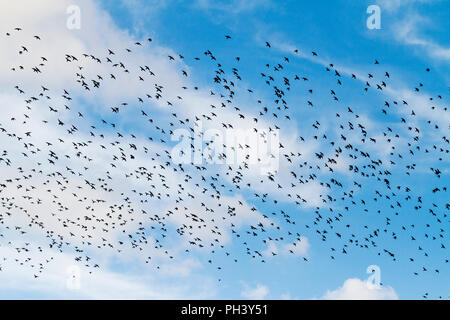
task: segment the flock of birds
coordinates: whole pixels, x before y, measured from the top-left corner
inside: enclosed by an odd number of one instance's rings
[[[449,211],[447,188],[442,181],[447,169],[449,148],[448,126],[444,127],[432,113],[446,113],[444,93],[427,98],[431,108],[419,116],[415,105],[406,99],[389,99],[385,92],[390,89],[391,74],[375,59],[373,71],[366,76],[343,73],[331,63],[323,67],[323,76],[334,85],[326,94],[315,88],[311,76],[293,71],[293,59],[306,56],[313,61],[320,56],[317,52],[305,53],[297,50],[263,65],[256,75],[261,81],[249,88],[249,77],[239,70],[245,58],[235,57],[231,69],[208,49],[190,63],[204,63],[208,70],[213,70],[208,87],[163,85],[151,64],[135,67],[135,53],[151,50],[152,39],[94,53],[63,53],[60,58],[73,70],[73,84],[79,87],[75,95],[68,89],[58,92],[39,79],[52,68],[52,60],[33,51],[33,42],[46,40],[43,35],[27,36],[20,27],[3,34],[4,49],[17,50],[17,57],[35,56],[35,65],[10,65],[10,73],[32,77],[35,86],[19,83],[7,93],[18,97],[23,105],[3,106],[14,109],[14,116],[0,119],[0,137],[3,150],[0,155],[0,241],[15,250],[17,264],[30,267],[37,279],[57,253],[74,253],[76,261],[93,272],[102,265],[94,256],[102,251],[118,253],[136,249],[147,263],[159,270],[165,260],[176,260],[178,252],[169,246],[184,241],[183,253],[200,252],[220,272],[222,258],[237,263],[241,254],[263,264],[280,253],[275,250],[263,252],[271,244],[290,244],[289,254],[294,255],[304,236],[319,238],[333,261],[356,250],[367,250],[395,261],[406,258],[414,269],[412,277],[432,273],[437,277],[447,277],[449,269],[448,241]],[[252,130],[265,139],[278,129],[291,126],[300,117],[305,132],[294,142],[280,140],[280,169],[262,176],[253,175],[246,156],[241,163],[210,167],[206,160],[211,159],[214,141],[205,141],[205,163],[174,163],[171,152],[171,136],[176,128],[185,128],[194,134],[197,121],[202,121],[212,128],[233,129],[251,125]],[[116,102],[113,107],[89,108],[83,101],[94,99],[97,91],[112,86],[125,77],[140,82],[145,89],[133,99]],[[367,111],[345,103],[344,87],[363,95],[371,94],[386,99],[380,108],[370,111],[378,117],[389,117],[384,130],[375,132],[365,124]],[[181,78],[193,83],[191,72],[184,65],[186,58],[181,55],[167,55],[167,62],[183,68],[179,72]],[[211,104],[185,110],[185,96],[206,95]],[[20,48],[8,47],[7,40],[18,37],[24,43]],[[243,252],[229,251],[227,233]],[[418,171],[428,179],[408,185]],[[428,83],[417,83],[412,91],[420,95]],[[316,203],[307,195],[309,189],[318,191]],[[250,152],[254,145],[238,144],[242,152]],[[328,94],[332,105],[325,108],[321,102]],[[309,153],[303,151],[312,144],[321,147]],[[407,242],[407,249],[398,247],[399,238]],[[276,52],[267,41],[264,50]],[[380,159],[377,148],[383,149],[384,159]],[[304,254],[299,261],[309,262],[310,258]],[[251,107],[241,108],[244,99]],[[223,41],[234,41],[227,34]],[[189,147],[195,151],[193,140]],[[424,169],[432,161],[433,167]],[[225,153],[216,156],[227,158]]]

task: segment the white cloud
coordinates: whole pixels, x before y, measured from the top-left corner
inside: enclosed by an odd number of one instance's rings
[[[211,297],[217,293],[214,281],[205,277],[192,286],[187,279],[178,281],[174,284],[168,285],[154,274],[141,274],[137,276],[131,273],[109,270],[104,268],[92,270],[92,275],[88,269],[75,264],[71,255],[66,253],[56,254],[49,249],[44,249],[44,253],[30,252],[26,253],[31,260],[25,261],[19,268],[13,259],[24,259],[12,248],[1,247],[0,252],[2,256],[0,278],[0,291],[5,293],[9,290],[22,291],[27,294],[33,294],[59,299],[70,299],[74,298],[89,299],[180,299],[188,297],[199,299]],[[67,282],[73,274],[69,270],[74,267],[80,267],[77,276],[79,283],[78,289],[71,289],[67,286]],[[171,269],[184,268],[186,264],[191,264],[190,259],[186,262],[180,262]],[[41,260],[46,266],[46,270],[40,273],[38,267]],[[47,263],[42,257],[54,255],[54,259]],[[35,280],[33,273],[40,277]]]
[[[305,257],[307,256],[310,248],[310,244],[308,238],[301,236],[293,243],[281,243],[278,248],[276,241],[267,241],[267,249],[262,252],[263,256],[269,258],[274,256],[273,254],[277,255],[281,254],[285,256],[295,255],[293,256]]]
[[[23,136],[26,131],[32,131],[32,136],[25,139],[43,151],[23,159],[21,144],[13,144],[9,149],[14,166],[0,172],[2,180],[14,176],[18,165],[22,165],[25,172],[30,171],[38,160],[42,162],[42,174],[33,174],[32,179],[16,182],[28,186],[40,186],[47,172],[64,172],[60,180],[70,180],[65,189],[57,187],[57,191],[50,193],[42,188],[33,189],[26,195],[42,200],[47,209],[38,216],[45,226],[80,248],[91,250],[89,255],[102,266],[102,273],[92,278],[90,291],[81,291],[80,296],[89,298],[112,297],[134,297],[161,298],[182,297],[177,288],[171,285],[164,287],[164,277],[180,277],[196,279],[193,270],[201,268],[201,263],[194,259],[167,261],[167,257],[185,249],[188,238],[201,238],[206,242],[218,237],[223,245],[230,240],[229,227],[231,221],[238,228],[248,224],[262,222],[269,228],[270,219],[263,220],[260,213],[251,209],[241,196],[235,193],[233,197],[222,196],[219,203],[200,191],[182,172],[152,170],[153,174],[163,173],[165,178],[153,179],[155,193],[162,192],[162,201],[153,201],[148,214],[140,215],[143,208],[139,203],[140,199],[133,195],[134,219],[126,218],[126,225],[107,209],[119,204],[131,189],[144,193],[149,190],[149,184],[135,176],[125,179],[124,175],[141,167],[156,168],[164,164],[163,159],[149,160],[149,155],[144,155],[139,146],[146,145],[154,153],[164,151],[164,145],[145,142],[141,139],[122,138],[121,144],[111,145],[118,140],[114,133],[105,133],[103,139],[88,137],[71,113],[48,116],[47,101],[43,97],[27,112],[30,117],[26,127],[10,121],[3,125],[8,131]],[[67,89],[75,100],[79,95],[96,107],[95,111],[102,115],[112,105],[133,99],[143,92],[145,85],[125,74],[117,75],[117,82],[109,79],[110,67],[104,62],[108,47],[117,53],[111,59],[124,62],[130,71],[148,63],[156,75],[151,81],[163,85],[167,96],[175,96],[182,85],[192,86],[179,73],[180,64],[189,70],[182,62],[170,63],[166,55],[177,56],[171,49],[156,45],[150,50],[140,50],[133,45],[136,40],[126,32],[117,28],[110,17],[89,1],[81,0],[77,2],[81,9],[81,30],[70,31],[65,27],[66,9],[72,2],[48,0],[38,3],[30,3],[27,10],[15,3],[0,3],[0,17],[10,31],[19,25],[24,31],[11,33],[9,46],[0,50],[0,58],[10,64],[1,64],[0,71],[11,75],[0,80],[0,84],[11,91],[17,83],[26,91],[26,96],[41,91],[40,84],[49,88],[52,99]],[[139,269],[140,280],[112,270],[109,259],[125,264],[132,264],[143,259],[137,250],[131,250],[129,242],[122,246],[116,244],[123,234],[135,234],[140,222],[146,223],[154,213],[170,210],[165,194],[186,198],[183,204],[187,213],[196,212],[204,221],[202,229],[192,231],[180,241],[174,241],[167,254],[155,248],[155,239],[149,236],[139,249],[145,248],[145,256],[152,256],[151,271]],[[50,268],[49,275],[41,275],[39,285],[23,280],[21,271],[8,273],[8,279],[15,283],[20,280],[22,290],[40,290],[54,294],[68,294],[60,291],[64,276]],[[183,95],[185,107],[177,111],[180,118],[197,116],[204,106],[220,105],[218,99],[210,97],[208,90],[200,88],[196,94],[187,92]],[[87,80],[102,75],[105,80],[95,95],[84,92],[74,80],[74,74],[78,69],[78,63],[66,63],[64,59],[65,52],[77,56]],[[116,224],[117,229],[105,231],[84,230],[71,225],[70,229],[61,226],[93,214],[94,207],[96,218]],[[112,156],[121,154],[120,148],[130,143],[138,145],[133,163],[116,160],[117,169],[111,168]],[[106,170],[111,178],[107,185],[113,192],[104,193],[97,187],[95,192],[86,187],[84,178],[104,177]],[[183,223],[192,224],[192,218],[186,219],[185,212],[173,210],[174,214],[165,219],[171,226],[180,227]],[[16,203],[33,210],[27,198],[22,198],[23,192],[12,187],[3,191],[3,195],[17,198]],[[40,61],[35,61],[36,56],[46,56],[48,65],[38,79],[28,70]],[[162,281],[155,290],[141,284],[157,265],[161,268],[155,277]],[[74,123],[81,128],[77,135],[67,135],[65,128],[55,125],[58,116],[66,123]],[[32,229],[24,237],[44,247],[42,229]],[[0,98],[7,105],[23,105],[22,99],[6,91]],[[216,111],[222,121],[235,124],[237,116],[227,109]],[[51,214],[61,208],[54,202],[54,196],[69,209],[70,219]],[[54,167],[48,167],[46,152],[50,149],[60,156]],[[27,215],[14,214],[8,223],[28,225]],[[215,284],[198,292],[198,297],[210,297],[214,295]],[[103,60],[101,65],[82,58],[82,53],[91,53]],[[8,109],[9,117],[23,118],[21,107]],[[93,159],[86,174],[87,161],[74,155],[80,150]],[[81,149],[73,148],[72,144],[93,139],[93,143]],[[26,43],[31,54],[19,55],[15,49]],[[85,204],[94,199],[103,199],[105,203],[90,206],[90,213]],[[238,208],[240,213],[230,218],[226,205]],[[22,72],[12,72],[9,68],[23,64],[27,68]],[[189,287],[195,287],[197,281],[187,281],[182,290],[190,291]],[[215,211],[216,222],[204,210],[203,205]],[[74,262],[75,254],[61,253],[64,259]],[[95,219],[83,223],[90,228],[97,227]],[[129,46],[134,54],[133,62],[124,50]],[[51,101],[54,106],[67,103],[60,98]],[[244,126],[252,125],[251,117],[246,115]],[[85,126],[94,120],[85,114]],[[187,192],[195,193],[195,201],[186,196]],[[76,174],[70,176],[65,166],[72,168]],[[56,136],[64,139],[66,143],[55,143]],[[43,127],[41,120],[49,117],[48,125]],[[32,38],[35,34],[41,36],[42,42]],[[183,187],[184,193],[176,193],[179,185]],[[52,141],[53,145],[47,148],[44,141]],[[157,102],[150,106],[164,108]],[[106,151],[102,152],[99,144],[105,145]],[[202,282],[209,279],[207,275],[202,275]],[[66,159],[63,155],[71,155],[71,160]],[[62,248],[69,253],[69,245]],[[51,255],[59,256],[56,249]],[[212,121],[207,126],[218,125]],[[77,235],[71,238],[69,231]],[[164,185],[172,186],[166,191]],[[86,201],[77,201],[85,197]]]
[[[261,253],[266,257],[272,257],[274,253],[276,256],[279,252],[278,248],[275,242],[276,241],[268,241],[267,244],[267,248]]]
[[[294,254],[294,255],[303,257],[307,255],[310,247],[310,244],[308,238],[301,236],[297,242],[290,244],[286,244],[284,247],[284,251],[288,254]]]
[[[357,278],[352,278],[346,280],[343,285],[335,290],[327,291],[325,295],[321,298],[328,300],[394,300],[398,299],[398,295],[392,287],[372,287],[368,285],[366,281],[361,280]]]
[[[252,300],[261,300],[265,298],[269,293],[269,288],[266,286],[259,284],[254,288],[251,288],[246,285],[245,286],[246,288],[241,292],[241,296],[247,299]]]

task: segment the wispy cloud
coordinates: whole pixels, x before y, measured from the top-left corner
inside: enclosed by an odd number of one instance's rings
[[[428,36],[422,35],[419,30],[424,30],[432,23],[429,19],[417,14],[410,15],[396,24],[393,28],[393,33],[396,40],[406,45],[420,48],[429,56],[435,59],[441,60],[446,62],[450,62],[450,47],[446,47],[434,41]]]

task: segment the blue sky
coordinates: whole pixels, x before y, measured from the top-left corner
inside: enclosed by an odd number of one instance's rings
[[[367,7],[372,1],[347,1],[319,2],[285,1],[278,3],[263,1],[245,5],[239,10],[239,6],[222,2],[169,2],[154,9],[144,1],[130,2],[130,6],[142,6],[138,13],[126,6],[116,6],[115,2],[101,1],[102,5],[110,12],[119,25],[138,35],[154,34],[155,39],[188,56],[197,56],[203,49],[210,48],[224,59],[240,56],[245,62],[245,68],[252,70],[256,65],[261,66],[265,59],[273,59],[278,54],[267,53],[262,43],[267,39],[290,43],[307,52],[316,51],[330,63],[369,71],[376,69],[371,65],[375,59],[381,60],[384,67],[409,86],[416,84],[408,79],[420,81],[425,76],[424,69],[432,67],[435,83],[429,83],[431,92],[442,92],[448,82],[449,55],[444,59],[431,58],[426,49],[419,46],[407,45],[395,39],[395,26],[422,17],[425,21],[417,26],[419,35],[444,47],[449,46],[447,4],[442,0],[434,3],[407,1],[400,7],[387,10],[381,4],[381,30],[366,29]],[[351,257],[331,262],[327,254],[311,249],[314,263],[307,264],[290,259],[275,261],[263,268],[231,268],[229,278],[248,279],[249,283],[263,282],[271,288],[272,297],[288,292],[293,296],[305,299],[319,296],[328,289],[338,287],[345,279],[355,277],[366,278],[365,268],[371,264],[381,265],[383,283],[393,286],[401,298],[415,298],[428,291],[446,292],[450,279],[441,282],[433,276],[418,280],[408,275],[401,276],[405,267],[400,263],[393,263],[387,259],[378,257],[371,253],[352,252]],[[318,74],[323,72],[320,67],[300,61],[298,67]],[[223,291],[224,297],[233,298],[238,292],[231,289],[236,286],[231,285]],[[310,237],[312,248],[321,248],[321,241]],[[224,34],[232,35],[233,40],[228,43],[222,40]],[[353,96],[348,101],[353,105],[355,97],[361,104],[365,98]],[[412,244],[407,238],[402,247],[411,249]],[[275,268],[276,272],[273,278],[268,276]],[[429,175],[415,178],[420,182]]]
[[[162,243],[176,252],[177,263],[167,265],[165,274],[151,268],[130,253],[125,258],[94,251],[90,252],[107,266],[106,274],[89,284],[98,288],[96,294],[65,290],[62,283],[53,291],[51,279],[41,286],[34,286],[31,278],[18,286],[13,283],[0,290],[1,298],[106,298],[109,290],[124,288],[122,297],[153,298],[193,297],[227,299],[246,298],[291,299],[350,298],[354,297],[416,299],[429,292],[429,298],[450,298],[450,264],[444,261],[449,258],[447,192],[431,193],[432,188],[448,186],[449,154],[441,151],[442,159],[417,152],[413,160],[407,157],[410,148],[400,138],[393,157],[380,143],[388,126],[405,138],[414,136],[401,123],[403,114],[401,101],[405,98],[418,115],[410,123],[421,130],[421,147],[436,145],[447,147],[441,138],[449,133],[449,114],[442,110],[448,102],[450,48],[448,3],[444,1],[408,0],[382,1],[276,1],[266,0],[242,1],[189,1],[99,0],[91,4],[79,0],[83,19],[99,19],[69,35],[99,53],[102,43],[96,47],[95,39],[117,47],[132,47],[132,42],[151,38],[155,49],[149,49],[139,56],[151,66],[159,63],[167,51],[186,57],[174,69],[188,69],[189,83],[205,90],[218,90],[212,82],[216,65],[204,56],[203,51],[211,50],[227,71],[237,65],[243,78],[235,101],[242,111],[256,116],[261,107],[246,90],[251,87],[255,95],[267,102],[273,100],[273,93],[261,79],[260,72],[270,73],[264,64],[283,64],[292,86],[288,99],[292,121],[280,120],[281,134],[297,134],[306,138],[308,143],[315,144],[311,136],[327,134],[329,140],[338,141],[340,134],[335,115],[340,113],[344,126],[350,121],[356,126],[361,121],[366,125],[369,137],[377,137],[378,144],[367,147],[374,159],[381,159],[391,172],[392,191],[402,200],[409,195],[404,186],[410,187],[412,200],[402,202],[402,207],[391,209],[386,197],[374,203],[375,191],[387,192],[383,182],[372,182],[348,173],[347,163],[333,175],[318,171],[318,181],[328,182],[333,176],[346,184],[346,191],[355,190],[354,204],[346,211],[341,201],[332,204],[333,214],[326,205],[317,210],[325,218],[339,212],[345,215],[323,242],[317,231],[328,227],[323,220],[314,226],[316,205],[300,207],[280,195],[268,185],[266,190],[248,188],[223,194],[230,197],[240,196],[248,205],[269,216],[275,211],[281,230],[269,229],[271,238],[286,237],[286,230],[299,233],[308,241],[304,253],[296,256],[282,253],[283,242],[277,243],[278,257],[264,257],[265,263],[248,255],[242,241],[262,252],[268,248],[260,240],[245,236],[249,225],[241,227],[242,240],[234,238],[213,254],[204,250],[192,250],[188,254],[179,247],[175,222]],[[103,107],[130,100],[134,90],[127,96],[105,91],[101,97],[84,97],[84,93],[75,92],[76,100],[90,122],[97,123],[102,119],[117,122],[123,133],[136,133],[141,136],[163,137],[148,129],[148,124],[135,121],[140,114],[139,104],[130,101],[131,110],[122,113],[120,120]],[[340,253],[345,242],[333,233],[342,233],[347,240],[353,235],[362,241],[378,228],[377,247],[358,248],[347,243],[347,255]],[[370,265],[380,266],[382,287],[374,293],[364,287],[363,281],[370,276],[365,270]],[[381,8],[381,30],[368,30],[366,8],[374,3]],[[164,109],[149,106],[155,122],[166,128],[173,119]],[[342,86],[337,85],[335,73],[324,70],[331,62],[341,74]],[[293,226],[280,219],[282,209],[297,223]],[[387,81],[389,89],[381,92],[375,88],[375,82]],[[365,93],[364,84],[369,73],[373,74],[372,87]],[[420,194],[424,199],[421,212],[412,208]],[[403,168],[413,162],[418,165],[408,177]],[[333,153],[333,149],[323,141],[314,147]],[[434,203],[441,223],[427,211]],[[428,169],[438,166],[443,173],[439,179]],[[263,203],[253,195],[269,193],[267,202]],[[305,190],[307,197],[315,198],[319,189]],[[352,184],[356,178],[365,185],[361,191]],[[381,111],[385,101],[391,102],[386,116]],[[434,113],[426,108],[435,103],[441,111]],[[66,13],[54,11],[55,21],[64,17]],[[343,192],[333,188],[332,197],[340,198]],[[399,166],[389,167],[388,159],[397,159]],[[163,210],[159,205],[151,203],[147,210]],[[309,78],[308,82],[292,80],[296,75]],[[383,249],[396,252],[395,262]],[[336,91],[339,102],[332,101],[331,89]],[[298,152],[308,152],[297,139]],[[317,119],[321,123],[319,131],[311,126]],[[208,173],[223,172],[217,167],[210,167]],[[438,129],[427,123],[427,118],[440,125]],[[223,178],[220,183],[232,188],[231,182]],[[351,107],[361,118],[345,112]],[[306,106],[307,100],[314,100],[314,109]],[[424,233],[438,237],[436,241],[424,237]],[[200,178],[196,170],[191,170],[195,180]],[[401,160],[395,156],[398,152],[407,156]],[[358,75],[358,80],[351,79],[352,72]],[[413,92],[423,82],[420,93]],[[293,53],[294,47],[300,51],[300,56]],[[422,246],[428,257],[417,249]],[[266,40],[272,44],[270,49],[265,46]],[[387,70],[390,75],[389,80],[383,75]],[[420,272],[425,265],[430,271]],[[319,57],[313,57],[311,51],[317,52]],[[314,154],[306,156],[314,162]],[[104,26],[93,31],[96,24]],[[128,39],[129,44],[116,39]],[[224,34],[233,37],[226,41]],[[311,96],[306,89],[314,89]],[[199,99],[199,113],[203,102]],[[230,252],[232,259],[223,253]],[[413,233],[417,240],[410,240]],[[149,223],[145,229],[151,232]]]

